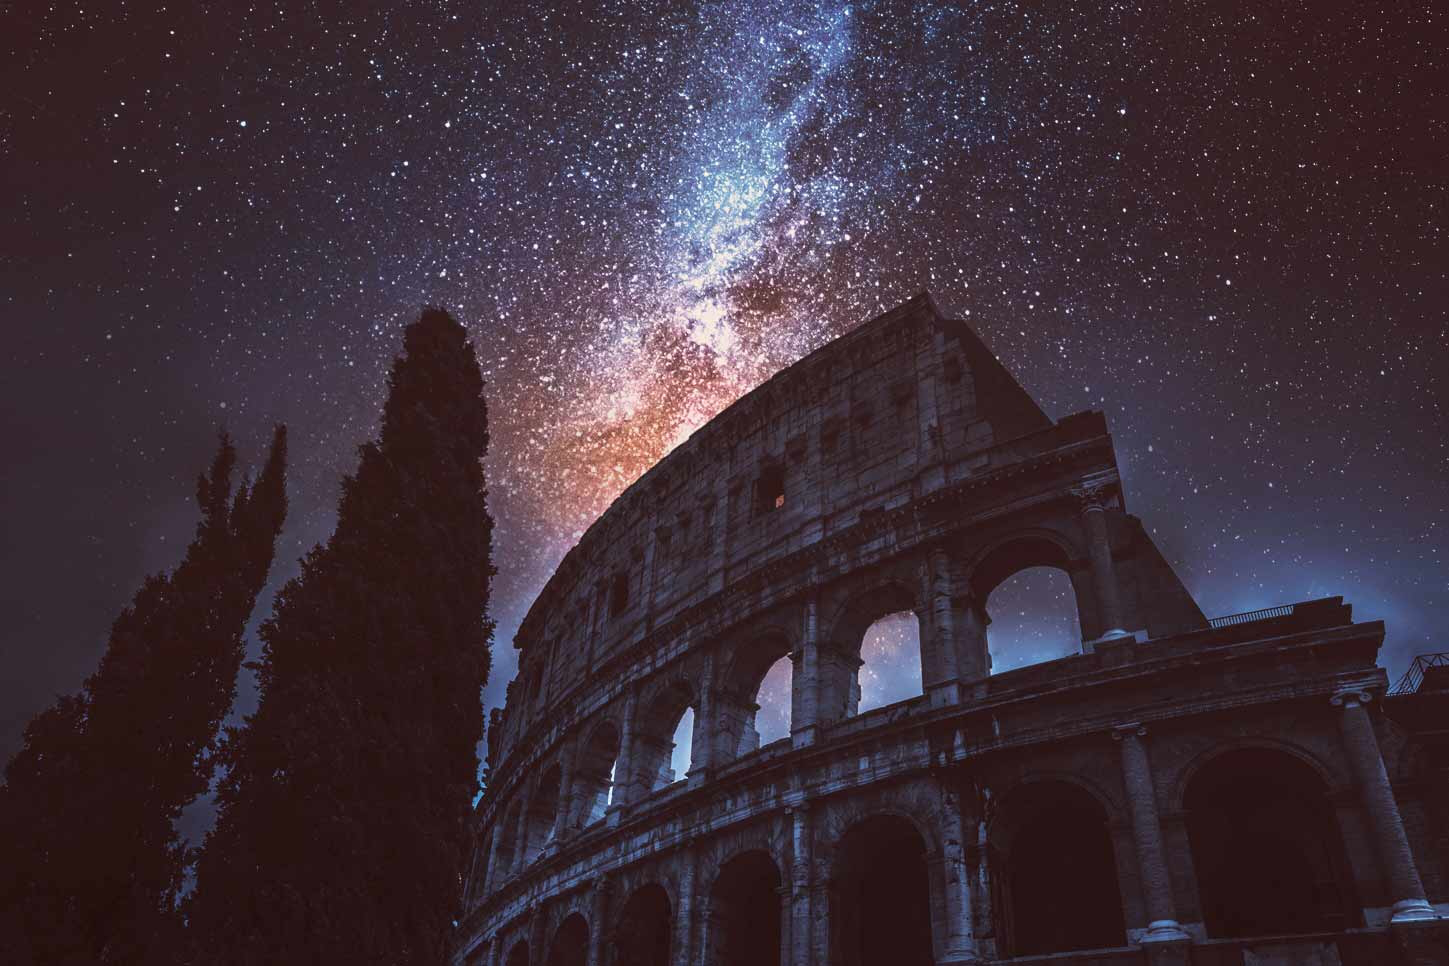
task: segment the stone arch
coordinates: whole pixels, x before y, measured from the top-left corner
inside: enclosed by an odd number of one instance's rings
[[[928,844],[913,820],[900,813],[876,812],[852,824],[835,844],[829,862],[828,894],[830,930],[830,962],[845,966],[858,966],[886,962],[907,966],[929,966],[934,960],[932,890]]]
[[[768,627],[745,638],[730,652],[717,692],[714,727],[715,761],[722,764],[757,750],[760,745],[760,735],[756,726],[760,689],[766,677],[780,660],[788,660],[792,649],[791,639],[782,628]]]
[[[1013,799],[1030,797],[1035,786],[1058,783],[1072,786],[1081,793],[1091,798],[1109,826],[1129,821],[1124,802],[1108,788],[1083,774],[1058,768],[1041,768],[1033,767],[1030,771],[997,787],[993,798],[987,832],[992,838],[1014,834],[1021,816],[1010,808]]]
[[[556,930],[550,946],[547,962],[549,966],[586,966],[590,931],[585,917],[576,911],[565,917]]]
[[[871,817],[879,815],[898,818],[910,824],[925,843],[928,857],[933,860],[941,854],[939,795],[934,782],[924,779],[900,784],[862,789],[844,800],[833,801],[821,808],[818,816],[814,844],[817,858],[828,865],[832,862],[835,849],[852,827]]]
[[[1110,814],[1103,797],[1086,782],[1067,776],[1033,776],[1014,785],[994,806],[988,833],[988,861],[992,869],[992,902],[999,947],[1008,956],[1028,956],[1126,945],[1125,906],[1120,890],[1109,820]]]
[[[555,763],[546,769],[540,777],[531,799],[525,824],[525,840],[523,844],[523,864],[531,862],[553,838],[562,797],[561,770],[559,764]]]
[[[1349,788],[1350,783],[1346,776],[1341,775],[1326,761],[1302,745],[1265,735],[1255,735],[1216,742],[1187,761],[1170,782],[1169,809],[1175,811],[1184,811],[1187,789],[1197,775],[1216,758],[1239,750],[1258,750],[1279,752],[1312,770],[1329,795]]]
[[[882,618],[908,612],[916,617],[918,645],[924,630],[926,616],[921,597],[920,582],[900,573],[878,574],[867,581],[851,581],[837,590],[843,597],[828,624],[819,657],[819,719],[823,725],[858,714],[861,699],[860,670],[863,664],[861,652],[868,631]],[[921,649],[917,646],[917,660],[923,664]]]
[[[1349,865],[1324,776],[1304,759],[1281,748],[1240,746],[1212,755],[1192,772],[1183,794],[1184,813],[1205,929],[1211,938],[1243,937],[1290,933],[1340,931],[1360,925],[1361,914]]]
[[[518,829],[522,805],[521,800],[515,797],[514,801],[501,813],[501,823],[495,826],[494,834],[498,836],[497,858],[495,868],[490,871],[490,880],[495,886],[521,864],[518,860],[521,849],[518,840]]]
[[[575,771],[575,799],[573,822],[577,827],[586,827],[602,820],[613,798],[619,779],[616,773],[621,739],[620,731],[611,718],[595,724],[588,734],[588,739],[580,746]]]
[[[696,689],[683,677],[673,677],[656,686],[645,701],[641,701],[633,739],[631,777],[643,794],[658,790],[686,776],[673,774],[672,760],[675,744],[674,735],[686,712],[697,710],[698,702]],[[697,756],[698,750],[691,744],[691,754]],[[695,731],[700,731],[700,721],[696,718]]]
[[[1093,593],[1090,572],[1079,549],[1059,531],[1042,526],[1013,531],[993,541],[970,558],[966,568],[966,580],[969,596],[965,633],[972,636],[979,635],[990,667],[990,616],[987,610],[987,603],[993,592],[1018,574],[1038,568],[1045,568],[1062,573],[1070,583],[1076,610],[1078,639],[1084,641],[1098,636],[1095,624],[1098,608]]]
[[[631,893],[622,905],[611,936],[610,949],[610,966],[668,966],[670,959],[673,905],[666,889],[656,881],[640,885]]]
[[[785,881],[781,868],[768,850],[757,848],[741,849],[721,863],[707,894],[707,914],[704,932],[706,961],[722,966],[781,966],[785,918],[781,905],[781,894]]]

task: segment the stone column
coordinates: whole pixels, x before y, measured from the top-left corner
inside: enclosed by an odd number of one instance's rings
[[[489,966],[499,966],[502,955],[503,937],[499,934],[495,933],[490,942],[487,960]]]
[[[560,750],[560,782],[558,804],[551,835],[552,841],[560,841],[569,834],[573,824],[569,821],[573,811],[573,769],[575,750],[572,742],[565,742]]]
[[[974,931],[977,939],[978,956],[988,960],[996,957],[996,942],[994,912],[992,902],[990,854],[987,822],[979,821],[974,824],[975,837],[973,890],[974,908],[974,922],[980,927]]]
[[[604,937],[607,931],[608,900],[611,884],[602,876],[594,880],[591,902],[590,924],[587,955],[587,966],[603,966],[603,949]]]
[[[956,652],[957,638],[953,610],[953,597],[948,553],[936,548],[930,552],[922,574],[923,598],[927,603],[926,613],[917,615],[922,639],[923,687],[933,708],[959,703],[961,675]]]
[[[782,960],[782,966],[812,966],[811,896],[812,882],[812,833],[808,802],[803,801],[786,809],[791,825],[790,886],[790,929],[791,949],[789,957]]]
[[[686,776],[693,787],[708,780],[715,761],[716,721],[717,705],[714,692],[714,656],[712,650],[706,653],[695,713],[691,738],[691,758]]]
[[[1330,702],[1342,712],[1339,721],[1347,757],[1362,799],[1382,872],[1386,877],[1393,905],[1391,923],[1421,922],[1439,918],[1429,903],[1414,861],[1395,797],[1386,772],[1372,721],[1366,707],[1371,699],[1370,691],[1357,688],[1349,688],[1336,693]]]
[[[1071,491],[1080,501],[1088,545],[1088,550],[1102,630],[1099,640],[1129,636],[1120,600],[1120,590],[1113,562],[1106,513],[1106,509],[1111,483],[1106,481],[1087,481]]]
[[[675,946],[673,958],[674,966],[691,966],[694,953],[693,942],[695,853],[692,845],[686,845],[681,851],[679,857],[678,898],[675,925]]]
[[[637,697],[634,689],[631,685],[627,690],[622,722],[620,741],[614,772],[615,779],[610,802],[607,811],[611,825],[617,823],[619,810],[634,800],[635,783],[634,740]]]
[[[946,941],[942,964],[957,964],[978,963],[980,959],[975,940],[972,907],[971,875],[966,863],[964,834],[959,790],[949,776],[937,776],[942,832],[942,857],[945,889]]]
[[[812,592],[806,600],[800,647],[789,654],[792,661],[792,694],[791,729],[792,747],[797,748],[813,745],[818,738],[819,720],[819,678],[820,674],[818,608],[818,595]]]
[[[780,925],[778,963],[782,966],[790,966],[792,954],[792,928],[793,892],[791,884],[787,881],[775,890],[780,899]]]
[[[1114,728],[1112,737],[1120,743],[1123,777],[1130,808],[1133,837],[1149,924],[1141,940],[1145,943],[1188,942],[1190,937],[1177,920],[1169,874],[1162,842],[1155,791],[1147,751],[1142,740],[1147,730],[1139,724],[1133,723]]]
[[[547,962],[547,956],[545,926],[545,906],[541,904],[534,908],[533,914],[529,924],[528,945],[528,956],[530,964]]]

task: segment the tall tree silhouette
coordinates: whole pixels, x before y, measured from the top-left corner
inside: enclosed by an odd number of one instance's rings
[[[220,785],[218,822],[200,854],[196,889],[185,906],[195,963],[443,963],[460,895],[467,822],[483,725],[480,692],[490,664],[487,605],[491,575],[491,531],[482,466],[488,438],[482,376],[463,328],[442,310],[428,309],[405,330],[404,355],[393,364],[379,442],[362,445],[357,473],[343,481],[336,532],[304,559],[301,574],[280,591],[273,616],[261,629],[264,645],[259,708],[229,740],[228,773]]]
[[[113,625],[105,655],[78,695],[64,697],[29,723],[22,750],[9,763],[0,796],[0,962],[46,964],[151,962],[164,955],[176,936],[174,908],[183,873],[183,850],[174,826],[183,808],[208,787],[215,761],[210,751],[235,694],[236,678],[244,653],[243,632],[272,563],[275,541],[285,518],[286,429],[277,427],[268,460],[254,487],[243,483],[233,498],[230,483],[237,455],[224,434],[209,471],[198,479],[197,500],[203,517],[181,563],[172,574],[149,577]]]

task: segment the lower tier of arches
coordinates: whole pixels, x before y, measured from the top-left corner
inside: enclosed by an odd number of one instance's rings
[[[1388,923],[1405,901],[1375,844],[1392,837],[1376,823],[1403,819],[1377,810],[1352,758],[1364,751],[1331,730],[1331,716],[1299,741],[1243,736],[1241,726],[1153,734],[1136,724],[1114,729],[1100,741],[1041,752],[1030,761],[926,770],[838,795],[801,799],[717,834],[689,836],[550,893],[547,882],[500,917],[463,960],[471,966],[869,966],[922,966],[1059,956],[1063,962],[1149,966],[1164,949],[1190,947],[1192,963],[1300,962],[1330,962],[1385,965],[1438,963],[1449,933],[1449,918]]]

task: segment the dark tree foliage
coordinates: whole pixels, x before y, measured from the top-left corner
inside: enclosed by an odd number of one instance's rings
[[[487,605],[491,575],[491,531],[481,462],[488,440],[482,376],[464,329],[445,312],[429,308],[405,332],[405,354],[393,364],[379,442],[362,445],[357,473],[344,480],[335,534],[303,560],[302,573],[279,593],[273,616],[262,628],[264,647],[259,708],[228,741],[228,773],[220,785],[218,821],[199,858],[196,890],[185,907],[194,963],[440,964],[446,962],[451,921],[458,914],[467,830],[483,725],[480,695],[490,664]]]
[[[275,541],[285,518],[286,430],[277,427],[268,460],[255,485],[230,493],[236,452],[224,434],[210,471],[199,478],[196,495],[203,517],[181,564],[172,574],[150,577],[113,625],[105,654],[79,695],[62,697],[27,726],[24,745],[6,768],[6,784],[0,788],[0,962],[21,964],[142,963],[164,958],[175,939],[175,906],[185,860],[174,825],[183,808],[208,788],[214,764],[212,745],[235,696],[236,678],[244,653],[243,632],[272,563]]]

